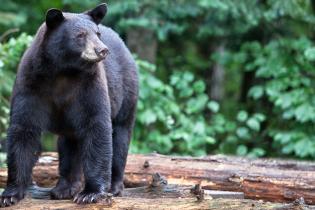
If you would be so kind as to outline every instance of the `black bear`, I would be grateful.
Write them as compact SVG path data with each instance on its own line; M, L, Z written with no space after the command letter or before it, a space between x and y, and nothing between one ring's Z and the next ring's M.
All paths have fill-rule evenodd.
M7 153L8 175L7 186L0 198L0 206L7 206L13 205L23 198L26 190L32 181L31 176L33 167L41 151L40 138L42 131L49 131L58 135L59 169L60 177L57 184L51 191L51 198L56 199L73 198L76 203L88 203L97 202L109 192L115 195L120 195L123 189L123 178L129 144L134 123L138 93L138 78L136 64L131 54L119 36L111 29L100 24L107 12L106 3L86 12L78 14L72 13L64 13L56 9L47 10L45 23L41 25L31 45L24 54L19 67L13 91L11 103L10 124L7 137Z

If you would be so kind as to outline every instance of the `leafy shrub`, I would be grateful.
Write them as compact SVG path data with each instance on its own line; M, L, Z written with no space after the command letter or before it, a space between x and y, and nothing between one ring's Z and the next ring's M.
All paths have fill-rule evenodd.
M138 105L138 110L135 133L135 139L132 143L132 152L150 152L153 150L167 154L171 153L186 154L202 155L206 154L207 149L207 145L211 145L215 143L212 129L207 124L207 118L199 113L206 111L217 112L220 106L215 102L209 100L208 96L204 93L205 89L205 83L201 80L195 80L193 74L189 72L180 73L176 71L171 77L170 84L167 84L158 79L154 74L156 69L155 66L144 61L138 60L137 61L140 72L140 99Z
M11 94L12 89L18 64L22 54L30 43L33 38L23 33L17 38L11 38L7 43L1 44L0 42L0 138L4 139L6 129L8 124L9 104L9 98Z
M180 72L176 70L170 77L170 83L164 83L155 76L156 67L144 61L138 60L137 61L140 72L140 99L138 105L138 111L134 139L132 142L132 152L149 152L156 151L160 153L169 154L196 155L206 155L214 151L232 154L255 156L262 156L266 153L264 148L258 146L250 148L246 145L252 145L258 140L257 146L262 139L258 138L261 124L266 118L263 114L257 114L250 115L245 111L240 111L235 120L228 120L220 111L220 105L215 101L210 100L206 92L206 86L203 80L196 78L191 72L187 71Z
M9 97L10 97L16 73L17 65L23 52L30 43L33 38L23 33L17 38L11 38L7 43L1 44L0 42L0 140L5 138L8 125L9 117ZM0 166L3 166L5 158L4 153L0 153Z
M237 68L244 69L249 72L251 71L255 73L257 83L249 90L249 97L257 104L266 104L269 108L264 107L263 109L268 117L266 120L266 127L264 128L265 138L271 138L273 142L271 146L276 150L278 155L292 155L303 158L308 157L315 157L315 135L314 131L315 115L315 72L314 68L315 52L312 41L305 37L301 37L297 39L285 38L277 39L271 41L265 45L254 41L243 44L239 53L231 53L232 58L229 62L235 62L237 59ZM262 108L257 106L255 108Z

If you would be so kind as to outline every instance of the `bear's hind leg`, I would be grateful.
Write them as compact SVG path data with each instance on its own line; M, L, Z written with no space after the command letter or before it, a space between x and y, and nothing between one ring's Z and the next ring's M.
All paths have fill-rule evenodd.
M57 184L51 191L51 199L68 199L72 198L81 191L82 185L81 181L82 171L81 167L80 158L78 154L78 142L74 139L62 137L59 137L58 141L59 163L59 171L60 177Z
M112 174L111 193L115 196L122 196L122 194L124 187L123 180L125 167L128 153L129 144L131 136L132 128L133 123L127 125L123 124L114 123L113 128L113 151L112 170Z
M115 196L121 196L124 189L123 181L125 168L127 159L129 146L131 138L135 120L136 106L136 100L127 100L129 101L124 103L116 118L113 122L113 148L112 171L112 177L111 188L110 192Z

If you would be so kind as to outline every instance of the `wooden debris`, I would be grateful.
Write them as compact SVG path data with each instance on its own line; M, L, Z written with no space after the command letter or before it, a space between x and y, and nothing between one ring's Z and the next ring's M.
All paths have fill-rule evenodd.
M151 183L153 174L158 173L168 180L169 185L191 186L200 183L203 190L218 190L243 192L246 198L277 202L292 202L297 199L303 198L306 204L315 204L315 163L307 162L277 160L271 159L252 159L235 157L219 156L210 156L202 158L180 157L173 157L154 154L148 155L129 155L125 175L125 184L129 187L147 186ZM52 187L58 178L57 171L58 162L56 153L46 153L37 165L34 170L33 176L38 185ZM4 187L6 178L6 169L0 169L0 187ZM234 194L233 196L239 196Z

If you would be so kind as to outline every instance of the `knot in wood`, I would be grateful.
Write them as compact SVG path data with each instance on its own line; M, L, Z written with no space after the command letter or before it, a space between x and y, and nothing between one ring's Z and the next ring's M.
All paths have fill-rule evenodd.
M143 165L144 168L147 168L151 165L149 165L149 161L147 160L146 159Z

